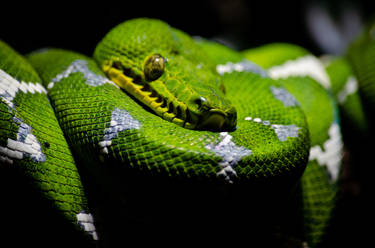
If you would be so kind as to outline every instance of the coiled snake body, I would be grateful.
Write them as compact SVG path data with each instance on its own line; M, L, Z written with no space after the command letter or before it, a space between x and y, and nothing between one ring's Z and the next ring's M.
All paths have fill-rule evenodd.
M227 229L243 232L249 237L269 242L268 237L287 244L316 246L322 241L335 207L342 160L342 144L337 101L344 114L356 113L354 126L367 126L357 91L351 88L359 87L347 61L341 58L326 63L327 70L321 61L300 47L284 44L275 44L238 53L219 44L202 39L195 40L161 21L149 19L134 19L119 25L109 32L96 48L93 59L74 52L57 49L39 50L27 56L27 60L2 42L0 52L0 94L1 98L0 161L4 170L14 169L28 180L66 222L89 239L98 240L110 240L123 234L125 240L136 234L164 233L157 228L165 229L182 239L185 235L205 236L198 233ZM245 227L227 227L232 223L247 223ZM194 232L186 225L198 222Z

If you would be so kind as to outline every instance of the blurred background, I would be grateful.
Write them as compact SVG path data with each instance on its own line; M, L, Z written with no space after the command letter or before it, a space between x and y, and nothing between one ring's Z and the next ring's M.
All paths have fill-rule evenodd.
M83 4L61 1L46 4L13 2L1 9L0 20L0 38L23 54L45 47L53 47L69 49L91 56L97 43L114 26L128 19L139 17L158 18L194 36L199 36L216 40L238 50L246 49L273 42L285 42L297 44L309 50L316 55L329 54L341 55L345 53L347 45L358 35L366 22L375 15L375 0L365 0L359 1L351 0L268 1L264 0L252 1L239 0L163 1L139 1L133 0L120 2L108 1L100 1ZM371 162L359 157L362 155L355 154L348 157L349 162L355 161L344 174L343 195L345 200L341 203L343 207L337 215L339 220L333 227L330 245L334 247L362 247L363 244L372 243L373 228L372 224L375 220L373 195L375 191L372 178ZM371 147L367 150L371 152Z
M85 54L91 55L97 43L111 28L127 19L138 17L148 17L161 19L176 27L192 35L214 38L226 43L238 49L244 49L276 41L293 43L303 46L316 54L325 53L342 53L347 43L360 31L364 22L370 18L374 11L374 0L345 0L271 1L263 0L257 1L235 0L145 1L134 1L104 1L85 4L74 2L60 1L48 4L11 2L7 8L2 8L0 16L0 37L21 53L27 53L39 48L48 47L59 47L74 50Z

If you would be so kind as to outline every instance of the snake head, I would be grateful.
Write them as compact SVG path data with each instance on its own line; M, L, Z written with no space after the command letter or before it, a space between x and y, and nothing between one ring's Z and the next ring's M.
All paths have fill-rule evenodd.
M203 50L186 34L171 27L162 21L149 19L135 19L123 23L112 29L97 46L94 55L102 69L110 79L141 104L147 106L150 110L164 119L186 128L199 130L222 131L231 131L235 129L237 121L237 115L236 110L222 92L222 86L221 79L216 71L215 64L207 58Z

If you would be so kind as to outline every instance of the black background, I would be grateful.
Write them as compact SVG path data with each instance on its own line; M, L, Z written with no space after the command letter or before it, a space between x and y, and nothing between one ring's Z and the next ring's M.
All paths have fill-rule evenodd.
M0 20L0 38L22 53L27 53L39 48L50 47L64 48L91 55L96 45L105 34L114 26L128 19L139 17L146 17L162 19L171 25L193 35L209 38L224 38L240 49L248 48L267 43L280 41L293 43L303 46L318 55L322 52L309 34L305 16L312 1L248 1L242 0L160 1L101 1L83 4L78 1L61 1L47 3L49 4L10 2L8 7L1 9ZM328 7L333 17L338 17L345 3L350 3L352 8L358 9L365 21L373 14L373 4L371 0L357 1L347 1L332 0L328 1L319 1L322 5Z
M114 26L128 19L139 17L146 17L162 19L171 25L192 35L225 40L238 49L244 49L272 42L288 42L300 45L319 55L325 52L310 34L305 16L312 1L243 1L239 0L199 1L139 1L134 0L117 2L111 1L94 1L86 3L56 1L42 4L30 3L11 2L6 8L2 7L0 17L0 38L22 54L28 53L36 49L47 47L55 47L69 49L91 56L97 43ZM348 158L354 160L359 157L358 167L354 167L347 171L343 193L346 200L341 203L344 207L338 215L341 219L334 227L334 233L329 244L333 247L343 247L353 246L360 247L364 244L370 242L374 229L371 223L374 219L372 197L374 192L368 168L372 162L360 157L364 152ZM351 1L352 6L359 10L364 21L368 20L375 12L372 1ZM338 15L343 1L321 1L322 5L328 6L333 17ZM34 225L28 224L29 229Z

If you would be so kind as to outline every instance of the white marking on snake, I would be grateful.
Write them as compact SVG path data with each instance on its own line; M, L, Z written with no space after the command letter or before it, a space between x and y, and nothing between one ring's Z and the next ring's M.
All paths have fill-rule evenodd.
M30 126L22 122L22 120L16 117L13 117L13 120L19 127L17 135L17 140L15 140L8 138L7 142L7 146L5 147L0 146L0 152L1 160L10 164L13 164L13 159L17 159L20 160L26 157L31 158L35 162L44 162L46 159L45 155L42 153L41 146L36 137L31 133L32 129Z
M298 137L298 132L301 128L296 126L295 124L291 125L278 125L272 124L271 127L275 132L277 136L280 141L286 141L288 137Z
M285 78L292 76L309 76L321 84L324 88L329 89L330 87L330 80L328 75L322 63L319 59L312 55L307 55L302 57L301 57L294 60L290 60L285 62L284 64L272 67L267 70L272 79Z
M227 62L226 64L219 65L218 64L216 68L217 72L221 75L223 75L226 73L230 73L234 71L241 72L245 71L248 72L252 72L259 75L263 77L268 77L267 72L261 68L261 67L254 63L248 60L245 59L240 62L235 63L231 62Z
M268 120L262 122L263 125L268 125L266 126L270 125L270 122Z
M69 77L72 73L76 73L78 72L82 73L88 85L96 87L96 86L100 86L106 83L112 84L118 88L118 86L110 80L106 78L91 71L88 66L88 61L84 60L75 60L62 72L52 79L48 85L48 89L50 89L54 87L55 83L61 82L60 81L64 78L65 78Z
M305 240L302 244L302 248L309 248L307 240L306 242Z
M43 86L38 83L26 83L22 81L20 82L15 79L4 71L0 69L0 98L8 107L9 112L13 115L12 121L18 126L17 139L15 140L8 138L6 147L0 146L0 160L9 164L13 164L13 159L22 159L25 157L29 157L35 162L44 162L46 159L45 155L42 153L40 144L37 139L32 133L32 127L23 122L21 119L14 116L16 111L13 101L19 90L25 93L29 92L33 94L37 92L45 94L47 93Z
M38 83L34 83L30 82L28 83L21 81L20 83L19 81L15 79L4 71L0 69L0 97L9 107L13 109L14 107L13 100L16 96L17 92L20 90L27 94L29 92L33 94L36 92L46 94L47 92L43 86Z
M328 132L330 138L324 142L323 147L324 150L322 150L321 146L317 145L313 147L311 147L310 152L309 160L316 160L322 166L326 166L333 182L337 180L343 155L343 150L342 152L343 144L339 125L337 123L333 123L330 128Z
M259 118L245 117L244 119L248 121L253 121L253 122L262 124L266 126L270 126L274 131L280 141L286 141L288 137L298 137L298 133L301 128L296 126L295 124L290 125L270 124L270 121L267 120L263 121Z
M106 127L105 131L104 140L98 143L101 148L100 152L103 154L108 154L108 148L112 143L112 139L116 137L117 137L118 133L124 130L135 129L139 129L141 125L139 121L135 119L125 110L119 109L120 108L116 108L112 111L110 125L107 129Z
M287 90L282 87L277 87L271 86L270 89L276 99L277 99L283 103L285 107L289 107L298 105L298 102L295 97L291 94Z
M209 144L205 146L205 148L214 152L223 159L218 165L223 168L216 174L221 177L229 183L233 183L233 179L237 176L236 171L234 169L235 165L240 161L242 157L247 156L252 154L252 151L241 146L237 146L232 140L233 137L226 132L221 132L219 138L220 136L220 141Z
M77 224L85 231L89 234L91 235L94 240L98 240L98 237L94 223L94 221L93 216L89 213L85 213L85 211L82 211L76 215L77 220Z
M357 92L358 88L358 84L357 80L354 76L350 76L352 77L349 77L345 84L343 88L337 95L338 103L340 104L344 104L347 99L347 97Z

